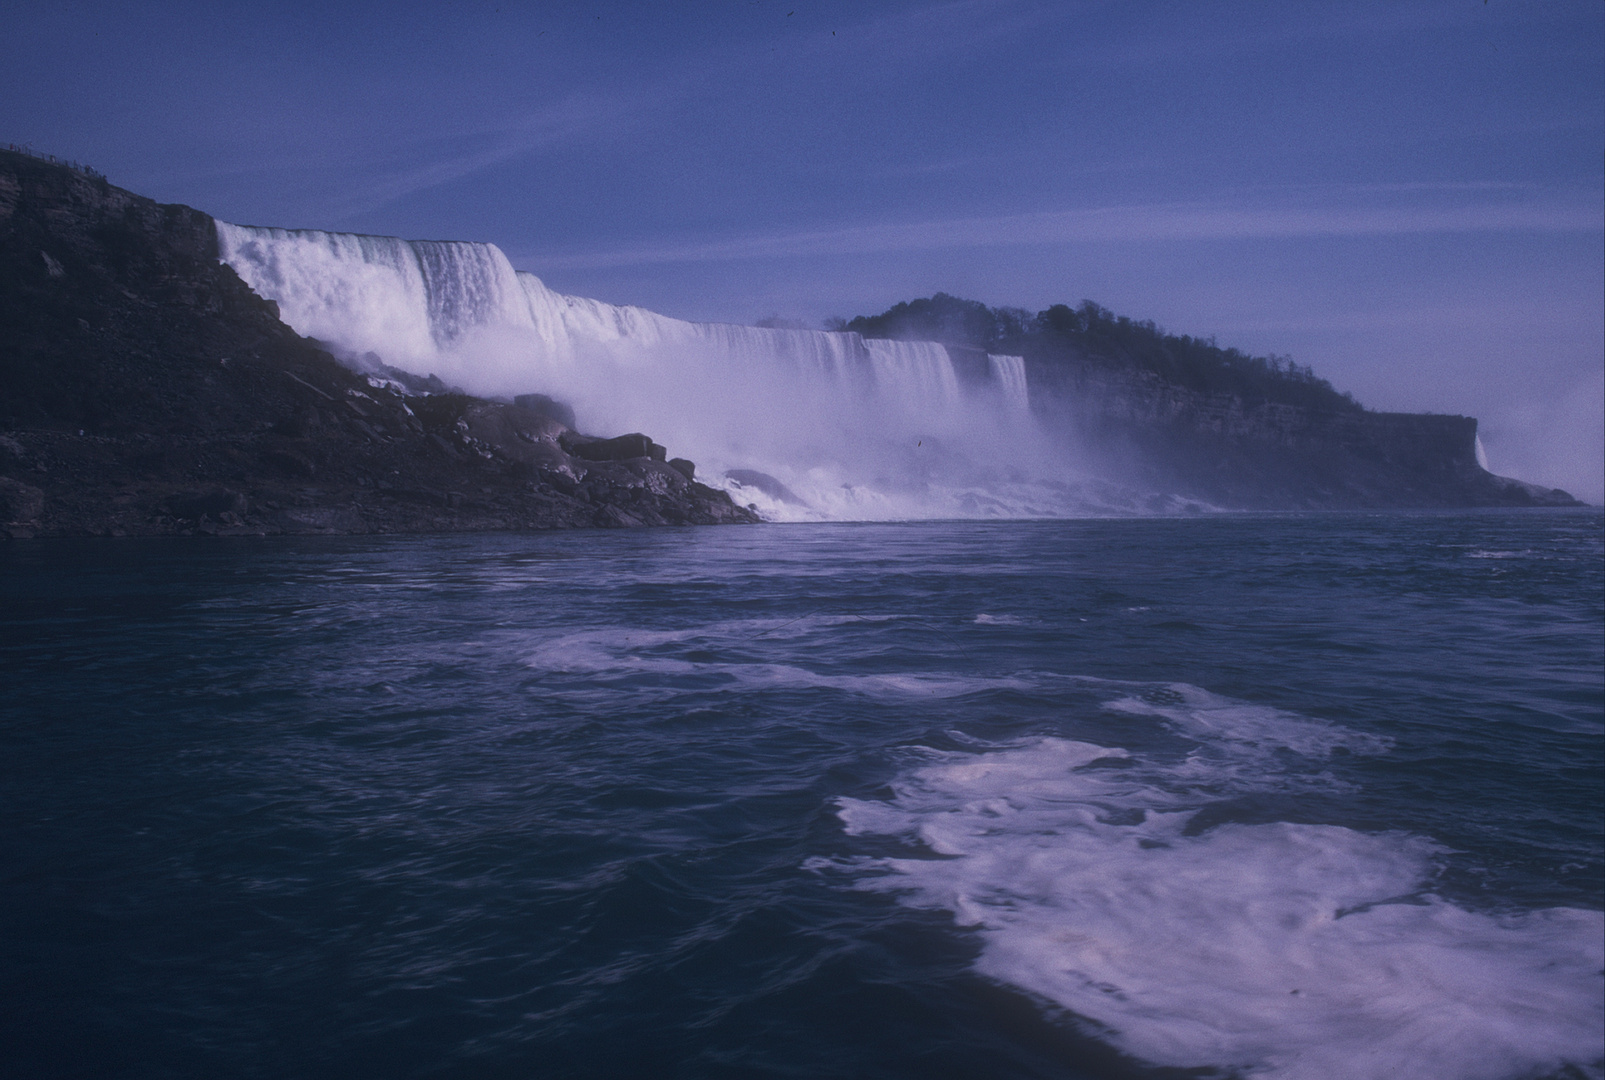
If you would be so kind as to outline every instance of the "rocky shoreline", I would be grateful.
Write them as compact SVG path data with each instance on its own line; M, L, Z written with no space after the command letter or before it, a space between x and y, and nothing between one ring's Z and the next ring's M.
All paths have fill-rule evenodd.
M0 534L8 537L401 533L752 523L759 515L693 478L695 469L638 433L606 440L575 431L559 405L540 398L498 403L353 371L279 320L276 306L253 293L218 257L211 218L183 206L164 206L110 185L102 177L0 150Z

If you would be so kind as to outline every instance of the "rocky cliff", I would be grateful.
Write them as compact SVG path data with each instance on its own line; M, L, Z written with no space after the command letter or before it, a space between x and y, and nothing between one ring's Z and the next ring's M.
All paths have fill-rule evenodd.
M135 196L90 173L0 150L0 529L10 536L408 532L750 522L757 515L694 480L694 468L640 435L604 440L573 431L554 404L533 398L514 403L486 401L401 379L356 374L281 322L274 304L259 298L218 257L215 226L208 214Z
M1476 419L1465 416L1392 413L1265 400L1225 391L1210 392L1175 384L1152 371L1111 364L1102 356L1062 354L1028 363L1037 408L1047 422L1114 473L1123 470L1131 483L1182 492L1221 506L1249 509L1314 509L1580 505L1570 494L1491 474L1478 463Z
M844 324L867 335L944 341L962 378L983 379L995 352L1017 354L1025 372L1033 410L1041 426L1074 448L1074 456L1102 475L1151 491L1170 492L1232 509L1313 509L1580 505L1567 493L1492 474L1479 464L1474 417L1372 412L1287 358L1252 357L1207 341L1167 334L1151 323L1122 318L1089 301L1076 310L1060 304L1036 314L938 294Z
M300 336L219 257L219 225L199 210L161 205L113 186L97 174L0 150L0 529L8 535L410 532L755 521L758 515L695 480L695 467L638 433L605 439L575 431L573 414L541 394L490 402L376 363L361 373L339 363L317 342ZM789 363L835 371L838 406L862 404L845 396L871 386L888 409L931 397L903 440L922 448L928 422L958 408L1023 410L1074 451L1044 461L1071 461L1135 494L1119 504L1131 511L1152 491L1154 511L1194 502L1243 509L1572 505L1569 495L1494 476L1477 465L1475 419L1371 413L1303 370L1160 332L1089 304L1031 315L940 296L852 324L870 338L791 331ZM568 315L678 341L677 364L707 352L780 363L782 353L753 355L780 332L693 324L552 294L541 286L534 292ZM726 484L792 506L800 499L772 476L742 468L726 471ZM487 245L425 246L468 250L506 260Z

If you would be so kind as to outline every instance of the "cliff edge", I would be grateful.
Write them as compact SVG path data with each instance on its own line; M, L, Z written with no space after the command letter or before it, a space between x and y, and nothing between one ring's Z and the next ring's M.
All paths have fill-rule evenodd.
M1150 322L1133 321L1085 300L1078 309L1059 304L1036 314L940 294L841 323L867 337L937 341L945 344L961 376L980 382L998 353L1019 357L1037 421L1099 474L1151 491L1169 491L1228 509L1328 509L1583 505L1567 493L1492 474L1479 463L1476 419L1462 416L1373 412L1288 358L1249 356L1206 340L1168 334Z
M1133 483L1181 492L1217 505L1237 509L1469 508L1584 505L1568 493L1493 474L1478 463L1476 418L1454 415L1390 413L1318 403L1293 403L1223 390L1210 391L1176 384L1141 368L1112 365L1103 357L1073 354L1039 358L1031 369L1043 391L1036 405L1046 424L1079 443L1088 458L1102 457L1111 470L1125 469Z
M98 175L11 151L0 151L0 529L10 536L430 532L753 522L758 515L694 480L694 468L638 433L609 440L574 432L559 406L540 398L498 403L398 379L358 375L280 321L277 310L219 262L214 219L189 207L159 204L114 186Z

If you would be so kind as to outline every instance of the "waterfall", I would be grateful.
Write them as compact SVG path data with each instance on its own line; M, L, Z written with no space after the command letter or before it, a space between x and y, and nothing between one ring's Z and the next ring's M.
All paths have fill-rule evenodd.
M378 351L402 368L435 355L440 347L431 323L430 289L414 245L398 239L303 230L245 228L217 222L220 255L258 294L276 301L286 322L299 332L356 352Z
M1029 411L1029 397L1023 356L1016 356L988 354L987 359L992 380L998 385L1005 399L1016 409L1022 411Z
M959 386L951 359L943 346L935 343L873 339L865 342L875 383L882 396L902 407L917 410L949 409L959 401Z
M876 518L1058 515L1090 509L1065 481L1066 467L1029 420L1025 367L1019 356L988 356L986 376L960 377L945 346L929 342L866 340L856 333L768 328L684 321L639 308L557 293L532 274L515 270L496 246L218 224L219 256L256 292L277 302L284 321L358 367L377 361L490 397L543 392L573 404L581 427L604 435L639 429L699 464L698 475L719 483L729 470L761 470L779 479L808 505L773 504L760 492L725 480L734 497L775 517Z

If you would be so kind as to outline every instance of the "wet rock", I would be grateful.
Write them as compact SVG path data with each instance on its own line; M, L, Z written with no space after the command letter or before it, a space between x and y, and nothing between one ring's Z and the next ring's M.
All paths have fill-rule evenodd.
M561 440L564 448L571 456L591 461L623 461L642 457L661 462L666 461L667 453L666 448L654 442L646 435L639 433L632 433L607 439L566 436Z
M7 477L0 477L0 522L27 522L35 520L43 510L44 494L40 489Z
M304 534L350 534L367 532L367 528L361 514L352 507L316 507L312 508L297 508L281 511L277 516L277 523L285 532Z
M168 499L166 505L172 516L179 519L198 520L208 517L221 520L224 514L243 515L247 509L247 500L242 493L219 488L209 490L175 494Z
M26 457L26 452L22 444L15 438L8 436L0 435L0 465L20 465Z
M598 524L608 527L641 527L646 523L638 516L615 505L609 505L601 508L597 515Z
M263 452L262 460L291 476L309 478L316 476L316 465L306 456L293 450L283 449L268 449Z
M514 405L540 416L552 419L570 429L576 428L575 411L567 404L543 394L525 394L514 397Z

